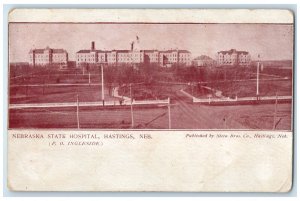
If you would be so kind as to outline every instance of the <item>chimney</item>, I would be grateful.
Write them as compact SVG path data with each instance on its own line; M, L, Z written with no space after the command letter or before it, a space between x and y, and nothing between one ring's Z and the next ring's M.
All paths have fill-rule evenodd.
M93 40L91 43L91 50L95 50L95 42Z
M131 51L133 51L134 47L134 42L132 40L131 47Z

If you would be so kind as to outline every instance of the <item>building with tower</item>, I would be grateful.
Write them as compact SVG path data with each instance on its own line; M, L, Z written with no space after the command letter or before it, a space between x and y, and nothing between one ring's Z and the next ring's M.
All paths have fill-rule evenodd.
M98 65L104 63L110 65L121 65L126 64L130 65L141 64L157 64L163 67L167 67L176 64L187 65L191 65L191 53L186 50L168 50L164 51L154 50L144 50L140 48L139 38L140 37L136 36L136 40L131 42L129 50L109 50L111 51L103 50L97 50L95 47L95 42L91 42L91 48L89 49L81 50L76 53L76 66L78 67Z

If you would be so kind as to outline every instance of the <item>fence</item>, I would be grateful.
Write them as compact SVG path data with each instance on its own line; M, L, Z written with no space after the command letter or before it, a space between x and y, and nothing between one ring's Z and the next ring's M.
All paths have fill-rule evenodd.
M276 99L279 101L290 101L292 100L292 96L266 96L262 97L242 97L240 98L236 97L235 99L227 98L205 98L201 99L199 98L193 97L193 103L214 104L212 103L241 103L245 102L262 101L275 101Z
M15 104L11 104L9 105L9 109L16 109L35 108L50 108L69 107L77 107L77 102L67 102L63 103L35 103ZM127 105L127 106L131 105L131 101L130 100L127 100L123 101L107 101L101 102L103 101L93 102L79 102L78 105L80 107L97 107L114 106L118 106ZM169 99L164 99L166 100L143 100L137 101L133 100L132 105L158 105L162 104L165 105L169 104Z

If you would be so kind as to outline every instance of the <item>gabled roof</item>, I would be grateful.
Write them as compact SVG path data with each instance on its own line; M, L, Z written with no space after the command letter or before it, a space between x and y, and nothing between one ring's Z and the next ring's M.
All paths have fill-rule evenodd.
M186 50L178 50L179 53L190 53L190 51Z
M91 50L80 50L76 53L90 53Z
M197 57L193 60L214 60L212 58L206 55L202 55Z

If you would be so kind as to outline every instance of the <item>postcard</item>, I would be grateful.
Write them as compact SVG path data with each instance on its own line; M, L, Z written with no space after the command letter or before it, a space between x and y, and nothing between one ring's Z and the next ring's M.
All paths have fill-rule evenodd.
M294 16L290 10L207 9L13 9L9 15L8 114L8 188L12 191L118 191L199 192L289 192L293 183L293 116L294 52Z

